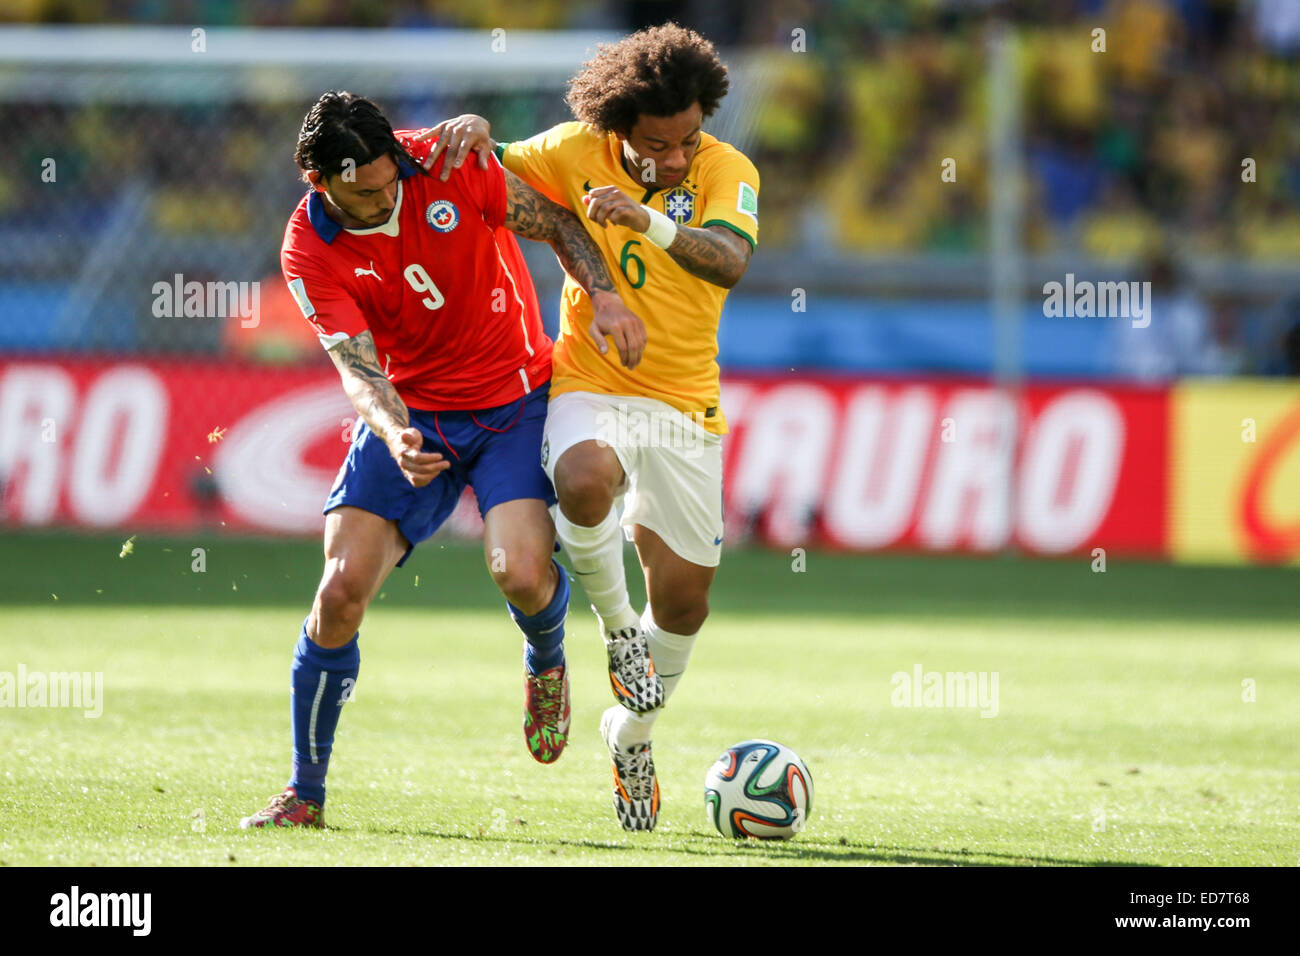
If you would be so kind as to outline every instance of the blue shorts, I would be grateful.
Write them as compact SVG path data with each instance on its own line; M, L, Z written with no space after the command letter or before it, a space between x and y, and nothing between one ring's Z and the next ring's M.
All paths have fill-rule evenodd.
M410 411L411 424L424 433L423 451L441 453L452 465L424 487L416 488L405 479L385 444L364 423L360 425L323 510L326 514L339 506L354 506L394 521L410 545L397 566L403 564L415 545L433 535L452 513L467 485L474 489L481 516L499 503L519 499L540 499L549 507L557 501L552 485L540 463L543 427L546 417L549 392L549 381L522 398L506 405L478 411Z

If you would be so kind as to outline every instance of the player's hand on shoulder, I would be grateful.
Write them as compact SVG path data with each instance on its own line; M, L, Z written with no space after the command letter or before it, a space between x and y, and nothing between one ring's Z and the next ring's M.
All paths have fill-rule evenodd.
M406 479L415 487L422 487L428 484L443 471L450 467L450 462L446 461L441 454L421 451L424 439L420 431L414 427L407 427L390 435L387 443L390 451Z
M436 142L424 164L425 169L432 169L440 154L447 153L439 179L446 182L453 170L460 167L471 151L478 152L479 167L485 170L489 168L489 156L495 146L490 134L490 123L484 118L475 114L463 114L454 118L445 120L414 137L414 141L421 142L436 138Z
M592 297L594 318L588 330L602 355L608 352L606 337L612 338L617 349L622 363L629 370L634 369L640 362L647 340L646 329L641 319L627 308L618 295L612 292L605 291L595 293Z
M588 218L603 227L610 223L622 225L640 232L645 232L650 226L650 217L641 205L627 195L616 185L594 187L582 197Z

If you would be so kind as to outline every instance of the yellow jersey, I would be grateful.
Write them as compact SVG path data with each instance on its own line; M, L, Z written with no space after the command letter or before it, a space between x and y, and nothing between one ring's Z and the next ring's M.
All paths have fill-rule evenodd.
M499 151L505 167L551 199L577 213L603 255L619 296L646 325L647 343L640 364L632 372L622 366L615 347L602 356L587 332L593 317L590 299L572 277L566 277L562 294L560 331L553 354L552 397L574 390L655 398L686 414L712 434L724 434L728 429L720 404L717 328L728 290L690 274L662 250L628 227L610 224L603 228L586 217L582 196L592 188L614 184L635 201L660 211L680 226L703 227L721 224L756 245L759 178L753 163L737 149L704 132L685 179L676 186L655 190L634 178L624 167L621 143L614 134L602 135L581 122L566 122L524 141L503 144Z

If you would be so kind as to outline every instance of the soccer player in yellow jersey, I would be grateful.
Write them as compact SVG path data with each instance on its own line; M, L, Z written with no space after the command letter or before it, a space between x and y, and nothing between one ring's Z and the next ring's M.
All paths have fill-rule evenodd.
M523 141L495 146L506 168L550 198L578 213L610 266L620 297L645 325L615 329L613 350L587 333L592 320L591 300L571 276L565 281L542 460L558 492L557 531L599 618L610 657L611 685L620 704L604 712L601 729L614 763L614 803L621 825L630 830L650 830L658 819L659 791L650 748L654 720L682 677L695 639L708 613L708 596L723 542L721 437L728 429L720 403L716 329L727 292L745 273L757 238L758 171L742 153L701 130L728 89L727 72L708 39L673 23L638 32L600 50L571 81L568 101L576 118ZM483 153L493 146L485 120L464 115L432 129L455 168L473 149ZM649 607L638 617L628 598L616 505L623 498L622 525L634 542L645 576Z

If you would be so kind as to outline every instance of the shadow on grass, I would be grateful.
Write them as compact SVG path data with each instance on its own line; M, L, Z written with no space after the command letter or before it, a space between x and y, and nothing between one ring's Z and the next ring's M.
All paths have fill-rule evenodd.
M439 839L507 845L522 844L541 849L562 847L586 850L680 853L717 859L721 862L748 861L813 862L946 866L1021 866L1146 867L1155 865L1123 861L1089 860L966 850L946 851L939 848L880 848L863 844L800 840L794 841L731 841L698 830L686 835L673 834L669 841L641 845L590 839L585 840L536 838L498 833L477 834L429 829L409 831L393 828L343 828L341 832L428 837Z

